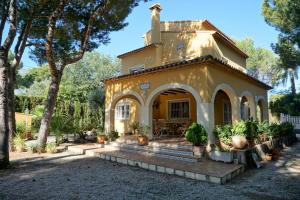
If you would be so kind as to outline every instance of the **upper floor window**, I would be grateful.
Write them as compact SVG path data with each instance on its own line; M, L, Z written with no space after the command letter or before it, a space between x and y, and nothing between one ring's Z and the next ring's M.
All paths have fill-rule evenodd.
M115 113L116 115L116 119L120 120L124 120L129 119L130 111L130 107L129 103L119 103L121 104L117 104Z
M130 68L129 69L129 73L132 74L145 70L145 65L140 65Z

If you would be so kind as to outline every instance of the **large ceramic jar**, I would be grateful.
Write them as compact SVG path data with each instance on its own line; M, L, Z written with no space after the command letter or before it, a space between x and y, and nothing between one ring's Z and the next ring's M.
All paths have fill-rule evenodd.
M237 135L236 135L232 137L232 144L234 148L239 149L243 149L245 148L247 144L247 140L245 136Z

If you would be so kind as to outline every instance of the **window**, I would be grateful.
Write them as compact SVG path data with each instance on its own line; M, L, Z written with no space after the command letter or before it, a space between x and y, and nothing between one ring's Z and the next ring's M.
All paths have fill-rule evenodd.
M129 69L129 73L132 74L140 72L144 70L145 70L145 66L143 65L138 65L140 66L133 67Z
M230 102L223 102L223 120L224 124L231 124L231 119L232 121L231 117L232 113L231 112L231 106Z
M244 96L241 101L240 112L241 110L241 119L244 120L248 120L250 117L250 109L249 104L246 98Z
M189 118L189 101L170 101L168 106L169 114L169 118L172 119L180 119Z
M118 104L116 107L116 119L122 120L129 119L130 110L130 106L127 102L126 104L122 103L123 104Z

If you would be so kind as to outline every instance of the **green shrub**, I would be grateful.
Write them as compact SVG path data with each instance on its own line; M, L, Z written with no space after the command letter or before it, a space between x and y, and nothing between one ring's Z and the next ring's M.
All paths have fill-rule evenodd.
M149 134L150 128L150 126L142 124L140 124L138 129L139 135L146 136L150 135Z
M270 106L271 113L279 118L280 114L281 113L288 114L294 116L300 116L300 93L294 95L292 94L276 94L271 96L270 101L269 108Z
M23 137L22 138L21 134L17 134L13 139L13 145L15 149L25 148L25 141Z
M219 139L222 142L228 145L231 144L232 130L232 126L227 124L225 125L220 125L216 126L215 130L214 128L214 133L215 137Z
M186 140L192 143L196 146L200 146L201 144L205 144L207 141L207 134L205 128L201 125L197 123L194 122L192 125L190 125L186 132L185 136Z
M112 131L108 134L108 138L112 141L114 141L119 137L119 133L116 131Z
M247 138L252 140L253 139L258 138L259 134L258 133L258 121L252 119L252 118L250 119L245 121L247 129L246 132L246 136Z
M264 122L260 122L259 121L257 130L258 134L263 134L268 132L269 126L269 122L267 121L262 121Z
M24 121L17 121L16 124L16 134L20 134L18 135L24 136L26 132L26 122Z
M139 131L140 126L139 122L133 121L135 122L132 122L129 126L132 131L133 134L137 134L138 129Z
M31 153L37 153L38 151L38 145L36 144L30 144L26 146L28 152L29 151Z
M233 135L236 135L247 136L247 125L245 121L241 121L237 122L237 123L233 125L232 132Z
M273 123L269 126L268 132L267 132L269 137L273 138L278 137L280 136L281 132L281 126L279 124Z
M293 124L292 124L288 122L284 122L280 124L281 128L281 133L282 135L286 135L293 134L294 130L294 128Z
M54 142L49 142L51 143L47 143L46 146L46 152L49 153L56 153L56 143Z

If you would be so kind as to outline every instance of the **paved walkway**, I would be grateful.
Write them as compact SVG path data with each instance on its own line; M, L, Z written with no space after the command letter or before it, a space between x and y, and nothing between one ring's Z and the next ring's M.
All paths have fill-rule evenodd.
M218 185L205 182L196 181L171 175L162 174L120 164L81 155L73 155L67 152L51 155L44 154L38 155L39 154L30 155L25 153L24 154L11 154L13 167L11 170L0 171L0 200L27 200L31 199L48 200L80 200L111 199L200 199L245 200L273 200L287 199L290 200L299 199L300 195L300 143L297 144L283 151L282 155L278 161L271 161L264 168L250 170L225 185ZM24 160L24 155L28 158Z

